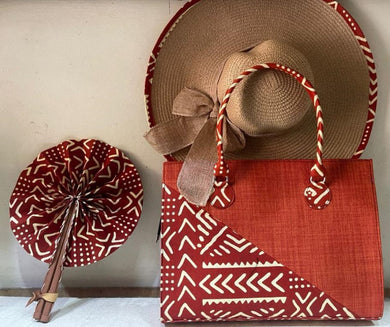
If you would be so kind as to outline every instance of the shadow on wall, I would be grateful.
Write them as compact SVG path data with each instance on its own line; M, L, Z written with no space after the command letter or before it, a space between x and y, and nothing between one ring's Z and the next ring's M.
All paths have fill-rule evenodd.
M22 288L35 288L40 289L42 285L43 281L48 269L48 264L41 261L28 254L22 247L18 245L19 248L17 252L18 258L18 267L21 280L22 280L21 285Z

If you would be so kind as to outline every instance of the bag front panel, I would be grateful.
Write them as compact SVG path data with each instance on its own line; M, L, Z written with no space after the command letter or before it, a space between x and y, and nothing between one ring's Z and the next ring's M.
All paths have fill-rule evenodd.
M378 221L371 161L335 160L326 161L333 197L331 205L322 211L317 211L309 208L303 198L303 191L307 185L307 173L311 166L311 160L285 161L233 161L228 163L234 177L235 203L228 209L222 211L207 206L203 211L239 235L238 240L245 240L260 250L272 258L294 274L293 281L303 279L307 285L311 285L328 296L330 301L339 303L341 308L345 308L355 317L374 319L381 317L383 301L382 269ZM256 257L249 265L246 272L235 270L226 276L222 274L219 280L215 280L221 273L209 277L215 286L224 281L228 286L241 278L247 284L247 276L265 277L269 272L268 281L279 276L283 272L271 272L253 271L253 262L261 262L262 258ZM249 313L251 318L237 315L236 319L297 319L300 313L300 319L351 319L343 310L344 316L336 311L324 314L325 307L316 317L310 307L312 314L305 312L298 313L291 318L295 311L282 313L277 317L271 317L273 312L262 317ZM232 249L227 248L228 239L221 239L221 247L212 252L216 258L223 258L227 264L235 265L246 262L241 251L238 258L233 260ZM167 163L164 167L164 181L171 193L178 193L175 188L177 176L180 169L180 163ZM163 232L183 224L184 218L164 203ZM177 246L176 254L196 249L205 245L201 242L192 241L193 249L188 239ZM176 299L182 300L187 293L183 286L169 280L172 285L168 290L177 289ZM205 255L198 257L192 252L192 259L196 267L190 277L199 274L199 265L206 265L211 262L201 262ZM307 300L316 298L312 289L310 293L294 295L296 304L302 298ZM163 252L166 245L171 245L178 235L178 231L169 241L163 236ZM166 272L162 271L163 275L162 292L162 301L164 301L165 283ZM238 311L248 315L248 302ZM231 301L251 297L244 292L240 297L233 297ZM204 236L194 223L195 234L199 238ZM190 315L186 319L205 319L197 314L196 318ZM285 290L295 289L296 285L286 285ZM267 308L255 301L258 310ZM280 301L280 310L286 310L286 305ZM179 311L175 320L183 319L184 308L180 318ZM228 297L229 288L220 293ZM200 310L213 320L219 319ZM164 265L166 258L162 255L162 267L170 265ZM194 282L197 286L207 275L202 279ZM257 283L253 290L261 289ZM233 272L230 281L225 281ZM204 300L207 294L199 295ZM256 291L252 297L259 297ZM168 223L168 215L172 216Z

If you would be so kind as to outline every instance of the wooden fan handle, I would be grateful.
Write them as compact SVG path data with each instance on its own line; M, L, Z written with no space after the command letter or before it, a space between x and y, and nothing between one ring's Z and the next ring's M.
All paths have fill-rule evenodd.
M73 200L66 216L64 226L62 230L58 245L54 255L53 260L49 267L48 271L45 277L42 288L38 293L38 302L33 317L36 320L42 322L48 322L50 319L50 313L55 301L57 292L63 269L63 264L68 243L69 236L72 229L77 207L77 201ZM49 299L54 299L54 302Z

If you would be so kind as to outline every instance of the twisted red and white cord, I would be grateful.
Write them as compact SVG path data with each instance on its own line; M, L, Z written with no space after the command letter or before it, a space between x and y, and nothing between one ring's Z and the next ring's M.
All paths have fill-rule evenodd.
M322 159L323 153L324 131L324 125L322 111L318 95L310 82L301 74L292 69L276 63L267 63L250 67L234 80L232 84L226 92L218 113L216 134L217 142L218 161L214 167L215 184L214 185L215 192L211 197L211 203L216 203L215 199L218 197L218 206L222 208L228 207L233 199L227 196L220 196L219 192L223 189L225 195L228 183L229 169L227 164L224 159L223 140L223 124L226 113L226 109L232 94L239 83L247 76L258 71L269 69L281 71L291 76L303 86L313 102L314 108L316 112L317 130L317 144L315 162L310 172L310 186L305 190L304 194L309 206L318 209L323 209L330 203L331 197L330 189L326 185L326 172Z

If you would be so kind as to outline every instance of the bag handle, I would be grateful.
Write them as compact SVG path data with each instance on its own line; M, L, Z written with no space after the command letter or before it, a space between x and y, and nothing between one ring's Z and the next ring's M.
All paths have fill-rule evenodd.
M291 76L302 85L312 100L316 112L317 130L317 146L315 162L310 171L310 186L305 189L304 196L309 206L314 209L322 209L329 205L331 198L331 193L326 184L326 171L322 161L323 151L323 143L324 139L322 110L318 96L312 84L303 76L294 70L279 64L273 63L267 63L256 65L245 71L234 80L232 84L226 92L218 113L216 134L217 140L217 144L218 160L214 167L214 191L210 199L212 205L219 208L228 208L234 201L234 192L229 182L229 169L227 164L224 159L223 140L223 125L225 118L227 105L233 92L239 83L247 76L255 72L268 69L272 69L281 71Z

